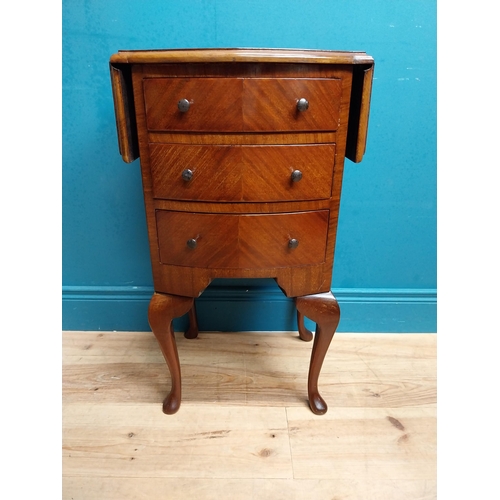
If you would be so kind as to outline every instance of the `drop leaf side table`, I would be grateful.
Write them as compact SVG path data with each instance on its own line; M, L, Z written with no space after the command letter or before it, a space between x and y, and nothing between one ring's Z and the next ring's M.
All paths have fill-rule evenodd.
M185 337L196 338L198 331L194 301L215 278L274 278L285 295L295 299L300 339L311 340L314 336L304 327L304 316L317 323L308 378L309 407L315 414L324 414L328 407L318 391L318 379L323 361L340 319L339 305L330 290L345 157L359 163L365 151L374 61L365 52L265 49L190 49L169 50L121 51L110 57L110 68L120 153L125 163L140 159L154 286L148 314L149 323L165 358L171 375L171 390L163 403L163 412L171 415L179 409L181 398L181 373L172 320L189 312L190 325Z

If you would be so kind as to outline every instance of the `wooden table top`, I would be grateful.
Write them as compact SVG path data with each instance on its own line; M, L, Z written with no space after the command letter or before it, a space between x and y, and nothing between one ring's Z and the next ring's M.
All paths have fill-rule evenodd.
M225 62L266 62L299 63L334 64L373 64L373 58L364 52L348 51L342 51L283 49L231 48L229 49L169 49L120 51L112 56L110 60L110 64L129 63L164 63L183 62L187 63L200 62L210 62L214 63Z

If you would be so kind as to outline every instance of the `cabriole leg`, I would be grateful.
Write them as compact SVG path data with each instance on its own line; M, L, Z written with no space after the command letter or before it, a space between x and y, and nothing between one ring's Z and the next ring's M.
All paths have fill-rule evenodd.
M320 415L326 413L328 408L326 403L320 395L318 391L318 379L323 362L327 351L337 327L340 319L340 309L336 300L331 292L305 296L296 298L296 306L299 313L309 318L317 324L311 356L310 366L308 380L308 390L309 404L313 413Z
M189 311L189 326L187 330L184 335L186 339L193 339L197 338L199 332L195 302L193 300L193 305L191 309Z
M301 340L306 341L310 341L314 338L312 332L308 330L305 326L304 320L304 316L301 312L297 310L297 319L299 336Z
M158 293L154 293L149 305L148 316L150 326L158 342L169 369L171 376L172 387L170 392L163 402L163 412L166 414L173 414L177 412L180 406L181 398L181 377L180 366L175 338L173 328L173 319L181 316L190 310L193 304L193 298Z

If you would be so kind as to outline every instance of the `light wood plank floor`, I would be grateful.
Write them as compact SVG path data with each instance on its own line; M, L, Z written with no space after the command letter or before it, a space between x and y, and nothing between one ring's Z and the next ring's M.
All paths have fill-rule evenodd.
M436 498L436 334L336 334L326 358L319 381L320 391L330 408L325 416L314 416L307 406L307 373L312 343L302 342L294 332L200 333L198 340L188 340L177 334L183 381L183 400L179 412L172 416L163 415L160 405L170 386L168 370L152 332L63 332L63 498L69 500L185 499L390 500L430 500Z

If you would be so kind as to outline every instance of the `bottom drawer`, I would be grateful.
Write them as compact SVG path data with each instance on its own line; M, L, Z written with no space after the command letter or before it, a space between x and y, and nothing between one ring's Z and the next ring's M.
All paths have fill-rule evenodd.
M156 215L160 263L164 264L212 269L231 268L262 269L320 264L324 262L328 230L329 210L292 213L242 215L238 214L206 214L157 210Z

